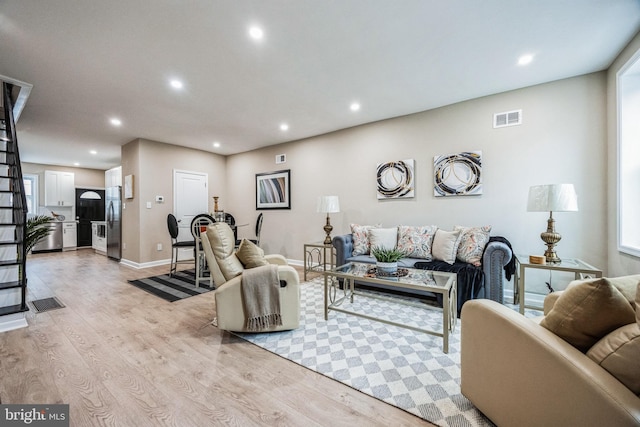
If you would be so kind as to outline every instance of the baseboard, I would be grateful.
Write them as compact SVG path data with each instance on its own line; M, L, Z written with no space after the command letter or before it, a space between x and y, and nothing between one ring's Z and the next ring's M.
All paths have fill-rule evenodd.
M527 306L538 307L541 311L543 307L544 298L547 296L541 294L525 292L525 299ZM504 289L503 294L505 303L511 304L513 302L514 294L513 289Z
M299 260L297 260L287 259L287 264L297 266L304 267L304 265L303 261Z
M16 313L0 317L0 333L9 331L25 327L29 327L24 312L21 313Z

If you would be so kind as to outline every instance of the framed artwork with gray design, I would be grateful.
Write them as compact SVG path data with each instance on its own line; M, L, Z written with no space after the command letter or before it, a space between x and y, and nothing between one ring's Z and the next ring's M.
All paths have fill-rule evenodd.
M481 195L483 191L482 178L482 151L468 151L452 154L442 155L434 157L434 196L439 197L477 195Z
M290 188L290 170L279 171L256 174L256 210L277 209L291 209Z
M414 197L415 187L414 159L407 159L405 160L391 161L384 163L378 164L376 170L377 194L377 199L385 199L410 198Z

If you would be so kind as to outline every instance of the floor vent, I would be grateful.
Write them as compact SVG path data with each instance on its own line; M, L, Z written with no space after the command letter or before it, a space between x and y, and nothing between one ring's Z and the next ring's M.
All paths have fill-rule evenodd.
M39 313L65 307L55 296L47 298L36 300L31 301L31 304L36 312Z

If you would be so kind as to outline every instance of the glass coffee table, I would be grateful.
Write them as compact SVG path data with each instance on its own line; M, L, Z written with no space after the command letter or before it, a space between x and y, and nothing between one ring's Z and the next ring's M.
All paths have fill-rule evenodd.
M375 264L353 262L324 271L324 308L325 320L328 320L328 315L330 310L336 311L432 335L443 338L443 352L448 354L449 340L449 333L454 330L457 319L457 282L455 273L440 272L408 268L399 268L399 276L387 277L375 275ZM400 291L409 289L427 291L442 295L443 302L442 315L442 332L436 330L426 329L396 322L367 314L351 310L345 307L353 302L356 295L385 300L430 310L438 308L417 303L406 298L392 298L385 296L381 293L364 293L355 289L355 280L361 283L382 284L391 289ZM338 279L343 279L343 288L339 289L339 283Z

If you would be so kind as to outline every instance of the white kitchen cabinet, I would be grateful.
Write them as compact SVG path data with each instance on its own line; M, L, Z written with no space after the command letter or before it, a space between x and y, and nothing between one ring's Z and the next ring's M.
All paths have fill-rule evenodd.
M45 180L45 206L65 206L70 207L74 205L75 197L75 180L74 173L70 172L54 171L44 171Z
M63 250L68 250L77 248L77 223L73 222L64 222L63 225Z
M105 171L105 187L122 186L122 168L123 167L119 166Z

